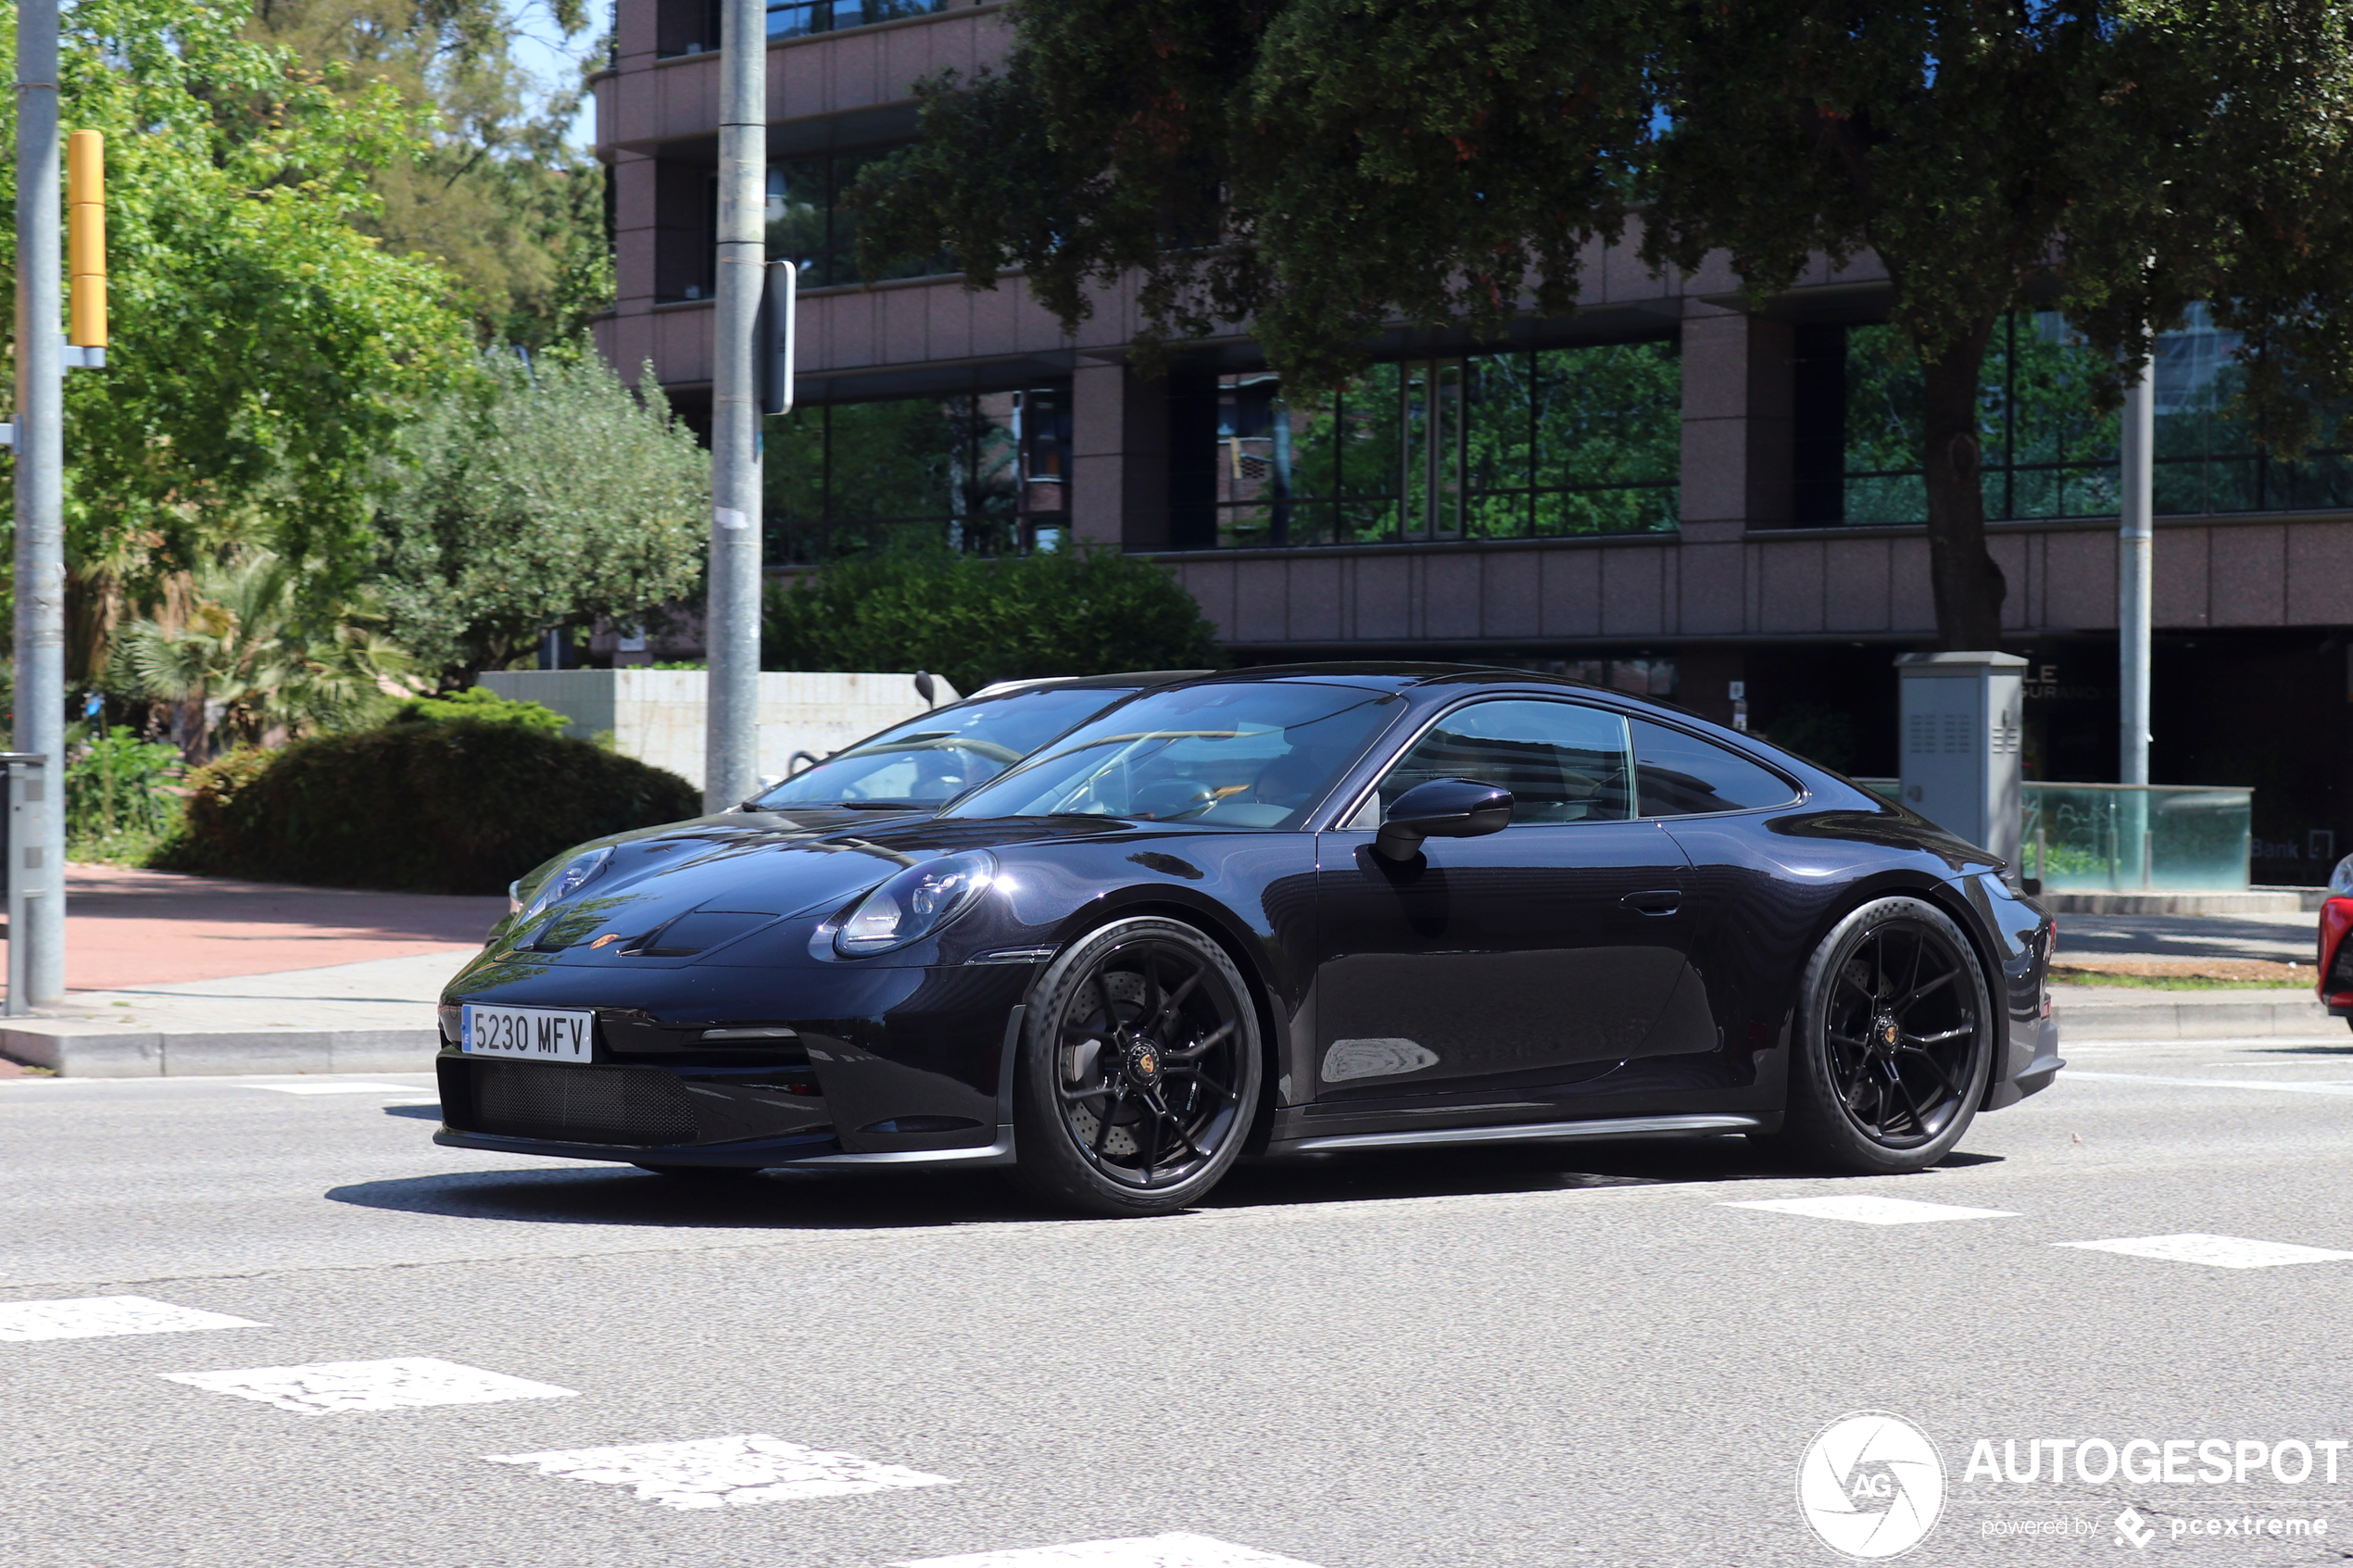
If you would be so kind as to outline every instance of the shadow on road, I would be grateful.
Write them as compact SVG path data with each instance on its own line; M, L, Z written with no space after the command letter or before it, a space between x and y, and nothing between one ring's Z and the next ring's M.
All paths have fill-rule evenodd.
M588 1169L569 1165L544 1170L472 1172L360 1183L331 1189L325 1196L337 1202L405 1212L539 1223L782 1230L888 1229L1027 1222L1070 1218L1026 1197L998 1172L773 1172L735 1179L686 1179L653 1174L627 1165ZM1581 1145L1531 1145L1338 1156L1241 1165L1201 1207L1210 1210L1679 1184L1717 1184L1812 1176L1743 1137ZM1998 1162L1997 1156L1957 1153L1940 1163L1947 1169Z

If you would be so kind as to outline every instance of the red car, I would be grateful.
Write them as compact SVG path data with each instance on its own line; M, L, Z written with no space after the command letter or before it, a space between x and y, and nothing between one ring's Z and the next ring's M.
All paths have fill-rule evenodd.
M2333 873L2319 918L2317 965L2319 997L2331 1015L2353 1021L2353 947L2345 942L2348 930L2353 930L2353 855L2340 861Z

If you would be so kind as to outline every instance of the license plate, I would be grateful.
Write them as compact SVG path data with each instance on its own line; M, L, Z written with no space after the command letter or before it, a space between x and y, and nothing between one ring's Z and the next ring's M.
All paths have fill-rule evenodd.
M461 1050L466 1053L556 1061L587 1062L592 1060L593 1013L468 1004L462 1009Z

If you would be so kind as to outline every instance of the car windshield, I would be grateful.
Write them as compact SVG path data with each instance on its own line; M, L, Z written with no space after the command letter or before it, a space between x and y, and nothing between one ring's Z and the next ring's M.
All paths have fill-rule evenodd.
M923 807L937 805L998 774L1059 734L1131 694L1133 687L1056 687L1023 689L941 708L884 731L792 776L755 797L750 805L762 810L823 806Z
M1040 756L959 802L955 817L1090 815L1258 829L1290 829L1400 708L1394 693L1327 683L1239 682L1188 687L1148 695L1077 730Z

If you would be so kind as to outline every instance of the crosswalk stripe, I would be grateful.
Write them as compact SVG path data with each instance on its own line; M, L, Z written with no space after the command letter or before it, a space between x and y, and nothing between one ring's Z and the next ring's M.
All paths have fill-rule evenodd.
M134 1296L95 1298L0 1303L0 1340L44 1340L269 1326L252 1320L170 1304Z
M539 1399L577 1397L574 1391L433 1358L416 1357L372 1361L163 1374L166 1380L271 1404L282 1409L308 1414Z
M585 1483L632 1487L636 1498L677 1509L708 1509L871 1492L893 1488L953 1485L950 1479L836 1451L811 1449L763 1434L690 1440L485 1457L490 1462L535 1465L540 1474Z

